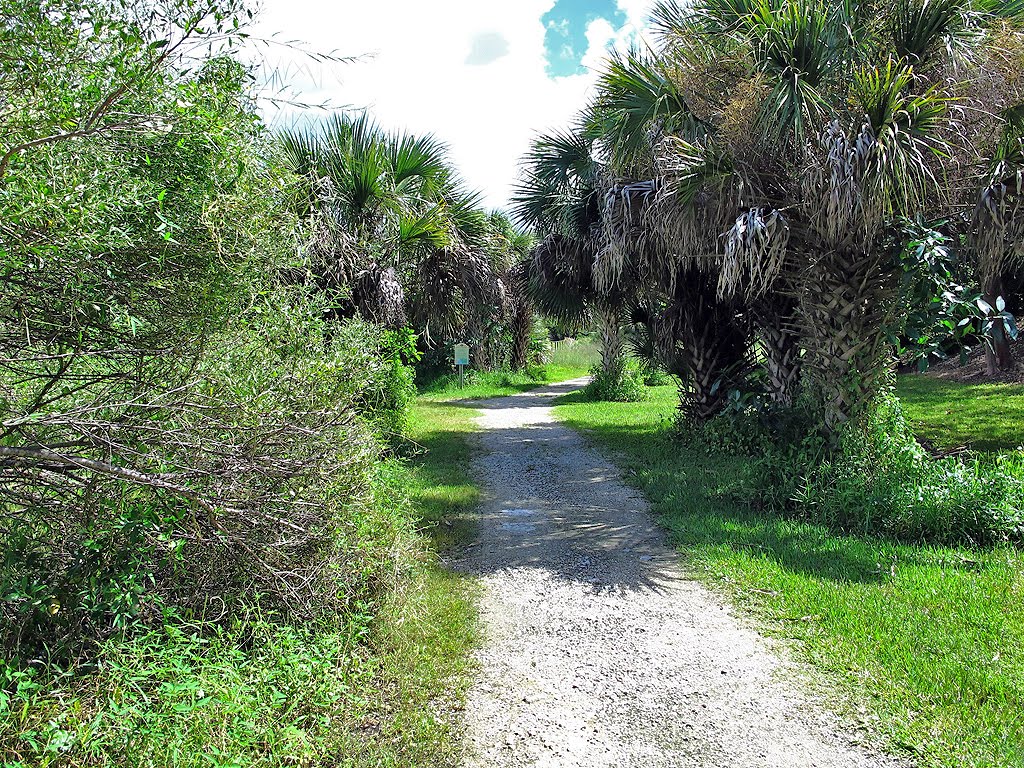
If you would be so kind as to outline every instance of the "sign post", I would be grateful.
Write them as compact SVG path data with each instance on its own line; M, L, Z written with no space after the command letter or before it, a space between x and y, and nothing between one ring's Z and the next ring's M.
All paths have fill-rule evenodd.
M470 359L469 355L470 351L468 345L460 343L454 346L454 350L455 364L459 370L460 387L464 387L464 368L469 365Z

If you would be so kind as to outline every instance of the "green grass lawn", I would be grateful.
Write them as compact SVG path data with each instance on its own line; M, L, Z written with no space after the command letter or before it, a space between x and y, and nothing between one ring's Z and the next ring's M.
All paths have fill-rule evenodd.
M919 436L926 439L939 448L951 448L965 445L976 450L989 452L1019 450L1024 442L1024 385L998 384L964 384L921 375L907 375L899 377L897 391L905 406L907 416Z
M574 344L561 344L552 351L550 361L530 373L503 371L486 372L471 370L466 373L465 381L461 384L458 375L446 375L420 386L421 401L436 402L482 399L515 394L537 388L546 384L570 380L587 375L593 365L600 361L600 353L595 341L585 338Z
M892 749L909 753L923 766L1020 767L1024 759L1024 555L1013 547L984 551L902 545L884 540L835 534L820 526L758 514L723 498L738 476L750 471L749 460L708 456L676 445L668 435L676 401L675 387L658 387L646 403L584 403L576 395L564 397L555 414L565 422L586 432L626 469L628 479L647 495L695 576L717 588L758 619L766 632L789 639L795 655L812 665L814 683L854 720L884 739Z

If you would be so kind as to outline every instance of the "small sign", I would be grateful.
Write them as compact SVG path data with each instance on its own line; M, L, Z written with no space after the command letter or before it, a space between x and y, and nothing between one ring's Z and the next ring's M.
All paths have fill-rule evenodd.
M470 361L470 350L468 345L464 344L456 344L454 348L455 366L468 366Z

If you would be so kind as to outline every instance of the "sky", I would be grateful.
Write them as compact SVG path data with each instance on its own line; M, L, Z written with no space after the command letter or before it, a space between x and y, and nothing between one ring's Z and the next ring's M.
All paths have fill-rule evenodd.
M584 104L602 58L610 47L624 49L641 37L652 0L372 0L367 2L311 0L265 0L252 36L273 42L258 46L278 84L287 83L292 100L305 104L368 109L384 127L433 134L450 146L452 158L471 187L482 191L487 207L505 208L516 178L519 161L537 132L566 126ZM320 113L286 105L264 108L273 125L286 125ZM320 52L358 58L354 62L317 64L305 52Z

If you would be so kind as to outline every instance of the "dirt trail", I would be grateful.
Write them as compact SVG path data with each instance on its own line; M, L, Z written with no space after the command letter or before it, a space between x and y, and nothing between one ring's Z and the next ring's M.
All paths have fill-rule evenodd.
M485 587L481 607L484 642L477 654L480 669L467 701L467 765L475 768L537 766L593 768L639 766L868 768L901 765L859 746L787 678L794 674L761 637L736 618L718 597L685 576L638 493L625 486L617 470L576 433L552 420L551 400L581 385L571 382L483 403L476 470L486 492L477 542L460 557L457 567L479 575Z

